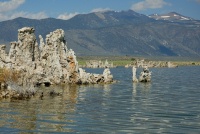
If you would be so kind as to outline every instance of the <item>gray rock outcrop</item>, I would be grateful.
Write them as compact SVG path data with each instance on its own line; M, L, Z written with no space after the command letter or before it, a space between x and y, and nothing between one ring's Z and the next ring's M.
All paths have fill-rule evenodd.
M88 60L90 61L86 61L86 63L85 67L90 68L112 68L117 67L113 65L113 62L108 62L108 60L104 60L106 61L104 62L100 60L99 61L97 60Z
M9 64L8 61L7 57L8 59L8 57L6 53L6 46L4 45L0 45L0 68L2 68L10 65L7 64Z
M29 27L25 27L18 30L18 42L11 42L11 47L9 53L10 54L6 54L5 49L5 45L0 45L0 68L8 68L14 70L20 71L20 75L18 85L22 86L26 86L31 84L36 85L44 84L47 85L65 83L69 84L70 83L74 84L75 83L111 83L113 80L108 68L107 73L99 74L94 74L86 73L83 69L79 68L75 53L72 49L67 49L67 44L64 38L65 35L63 29L58 29L54 31L47 35L45 41L44 40L41 35L39 36L40 44L38 45L34 32L34 28Z
M142 72L140 74L139 81L142 82L150 82L151 80L151 73L148 68L147 66L145 67L144 67Z
M110 83L110 81L113 81L113 76L112 76L109 68L105 68L103 74L104 82L106 83Z
M136 76L136 70L137 70L135 66L134 67L133 65L132 70L133 75L132 76L133 82L138 82L138 80Z
M129 64L125 65L125 69L126 68L130 67L135 66L139 68L143 68L147 66L147 67L151 68L156 67L154 68L165 67L172 68L179 67L177 65L173 63L168 61L169 62L163 61L150 61L142 59L143 60L136 59L135 61Z
M109 83L113 82L113 76L111 74L110 69L106 68L104 69L103 74L97 74L87 73L84 69L80 68L79 67L80 80L81 84L86 84L93 83L91 84L105 83Z
M137 83L138 81L141 82L150 82L151 80L151 73L148 68L147 66L143 67L143 71L140 73L139 80L137 78L136 74L136 70L137 70L135 66L133 66L132 69L132 79L134 83Z

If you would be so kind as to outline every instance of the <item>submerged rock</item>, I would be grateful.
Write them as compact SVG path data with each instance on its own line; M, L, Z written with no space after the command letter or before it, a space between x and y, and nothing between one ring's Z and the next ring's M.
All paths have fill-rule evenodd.
M15 84L9 84L9 86L7 88L3 89L0 90L0 98L4 98L17 99L29 99L35 95L36 93L36 91L34 87L33 86L27 87L29 86L25 87L22 87Z

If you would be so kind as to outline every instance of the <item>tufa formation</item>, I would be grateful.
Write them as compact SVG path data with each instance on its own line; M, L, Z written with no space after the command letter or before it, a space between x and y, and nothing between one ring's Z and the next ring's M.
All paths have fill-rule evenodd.
M113 83L113 77L111 74L109 69L107 67L102 74L95 74L87 73L81 68L79 68L75 53L72 49L67 49L67 44L64 38L65 35L63 29L58 29L54 31L47 35L45 41L40 34L39 38L40 40L38 45L34 32L34 28L30 27L25 27L18 30L18 42L11 42L11 47L9 52L7 55L5 50L7 46L3 45L0 45L0 68L6 68L12 70L18 70L19 74L17 85L23 86L27 86L34 85L34 86L43 84L47 86L48 85L65 83L68 84L86 84L109 83Z

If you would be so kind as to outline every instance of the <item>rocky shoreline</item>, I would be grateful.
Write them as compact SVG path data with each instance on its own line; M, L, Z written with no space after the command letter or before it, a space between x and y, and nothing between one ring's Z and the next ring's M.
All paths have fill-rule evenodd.
M19 88L34 87L42 85L49 86L49 85L70 84L90 84L109 83L113 83L113 76L110 71L109 68L105 68L104 72L101 74L95 74L84 72L86 71L79 67L75 53L72 49L67 49L67 43L64 38L65 34L62 29L58 29L45 36L45 42L41 35L39 37L40 40L38 44L34 33L35 29L31 27L25 27L18 30L18 41L11 42L11 47L8 54L6 52L6 45L0 45L0 68L17 71L19 74L16 82L9 80L0 82L1 86L8 90L6 91L14 91L18 89L11 89L16 87ZM13 94L8 92L1 92L2 97L6 94ZM9 85L10 82L16 86Z

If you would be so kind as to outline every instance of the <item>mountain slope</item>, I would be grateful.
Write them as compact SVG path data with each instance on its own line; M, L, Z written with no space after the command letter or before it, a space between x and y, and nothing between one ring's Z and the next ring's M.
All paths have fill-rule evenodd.
M192 18L184 16L175 12L169 12L171 13L163 14L159 14L161 15L155 14L151 15L148 17L153 18L157 20L167 20L171 21L178 20L180 21L185 20L194 20Z
M176 13L169 13L168 16L170 15L175 18L166 20L156 18L151 16L149 17L135 12L131 10L127 11L116 12L112 11L104 12L99 12L87 14L81 14L76 16L69 20L62 20L50 18L41 20L36 20L21 18L16 19L2 22L0 22L0 42L9 42L17 39L17 30L25 26L30 26L35 28L37 38L40 33L45 39L45 35L54 30L60 28L64 30L66 35L66 40L68 43L68 47L72 48L79 55L134 55L157 56L172 56L195 57L200 57L200 21L192 19L182 20L175 17L179 16L183 16Z
M107 54L119 55L117 54L126 55L140 55L163 56L199 56L199 48L200 46L196 45L200 42L200 31L195 29L192 30L188 29L184 29L181 27L173 26L177 28L175 29L170 25L166 25L163 30L164 24L160 23L155 26L150 23L145 25L130 25L118 27L103 28L96 30L83 30L79 31L77 30L69 31L65 31L72 36L76 36L76 43L90 51L97 54L101 52L103 54ZM104 52L99 49L94 50L98 47L103 48ZM73 44L70 39L67 39L69 44ZM191 41L192 38L196 38L195 40ZM188 35L185 35L186 31Z

